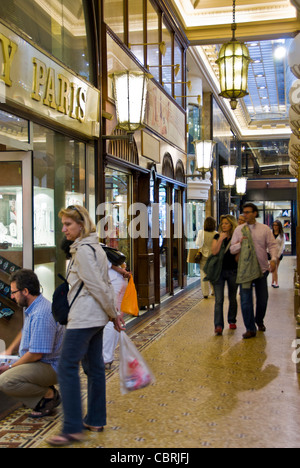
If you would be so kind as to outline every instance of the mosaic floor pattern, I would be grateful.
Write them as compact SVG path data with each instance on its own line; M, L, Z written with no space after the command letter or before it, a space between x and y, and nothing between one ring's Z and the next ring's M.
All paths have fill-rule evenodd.
M270 289L269 307L266 320L267 332L258 334L257 338L250 340L241 340L244 328L240 312L238 318L238 327L236 331L225 330L223 337L215 337L213 331L213 298L201 301L201 292L195 289L187 295L179 296L155 315L132 328L129 334L140 350L154 372L156 380L150 387L123 396L120 392L117 366L107 375L107 399L108 425L102 434L89 434L84 442L75 446L79 448L188 448L197 447L220 448L300 448L299 378L292 360L292 343L295 337L295 325L293 307L293 259L285 259L280 272L281 284L278 290ZM61 431L61 414L36 422L28 419L26 410L20 409L0 423L0 447L47 448L46 438ZM82 398L85 404L86 397L85 392ZM83 378L82 386L84 391L85 382Z
M129 327L128 334L140 351L144 349L161 336L187 312L198 303L203 298L201 289L197 288L188 293L183 292L168 301L166 305L162 305L151 313L146 314L140 318L135 324ZM61 419L61 415L59 410L56 415L42 420L34 420L28 417L29 411L24 408L20 408L0 422L0 448L29 448L38 447L49 435L58 430ZM111 380L113 377L118 379L118 348L117 348L115 361L111 371L107 373L107 382ZM84 402L86 398L86 380L84 374L81 374L82 388L82 397Z

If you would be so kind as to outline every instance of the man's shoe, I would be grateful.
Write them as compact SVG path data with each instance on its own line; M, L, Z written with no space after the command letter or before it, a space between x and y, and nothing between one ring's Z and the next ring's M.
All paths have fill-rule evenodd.
M265 332L266 330L266 328L264 324L260 325L256 325L258 326L258 330L261 332Z
M244 334L243 335L243 339L248 339L256 337L256 332L252 331L254 332L250 331L248 331Z

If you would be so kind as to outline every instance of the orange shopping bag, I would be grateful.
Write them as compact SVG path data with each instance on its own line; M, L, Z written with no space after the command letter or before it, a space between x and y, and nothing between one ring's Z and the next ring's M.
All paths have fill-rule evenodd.
M139 316L139 311L137 295L136 288L133 279L133 277L131 276L122 301L120 311L135 316Z

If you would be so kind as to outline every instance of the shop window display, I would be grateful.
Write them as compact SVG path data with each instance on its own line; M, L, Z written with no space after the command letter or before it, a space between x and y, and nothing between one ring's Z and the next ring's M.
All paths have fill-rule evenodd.
M3 248L22 248L23 243L22 224L22 183L20 179L19 185L4 185L5 183L3 180L0 189L0 246ZM4 163L0 163L6 167L1 169L8 169L7 173L16 173L18 179L21 172L21 164L18 162ZM11 183L11 179L6 179L10 181Z
M14 315L17 308L15 303L10 299L10 292L9 277L13 272L22 267L23 235L23 203L22 172L22 163L18 161L13 162L0 161L1 168L0 175L0 320L10 320Z
M58 273L65 274L66 260L60 247L63 236L61 232L61 224L58 218L58 212L62 207L79 204L95 209L95 202L89 203L94 195L95 182L94 167L94 151L86 144L40 126L33 124L33 133L34 148L33 155L33 196L34 246L34 268L40 279L46 298L51 298L56 285ZM86 179L91 186L91 193L86 191Z

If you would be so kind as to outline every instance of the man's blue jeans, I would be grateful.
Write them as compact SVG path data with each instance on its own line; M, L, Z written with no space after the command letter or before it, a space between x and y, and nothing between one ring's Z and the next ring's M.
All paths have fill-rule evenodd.
M237 292L238 286L236 283L237 271L226 270L222 270L220 277L217 283L214 283L215 299L215 318L214 316L215 327L220 327L224 330L224 316L223 312L224 300L224 294L225 284L227 281L228 289L229 306L228 313L228 324L235 324L236 320L238 307L237 302Z
M106 425L106 392L105 369L102 353L103 339L103 327L97 327L86 329L67 329L65 335L58 371L58 378L63 405L64 417L63 434L70 434L81 433L83 429L83 420L81 400L81 392L79 370L80 362L81 362L88 381L88 401L87 414L84 421L88 426L102 426Z
M269 273L267 270L261 278L254 280L250 289L244 289L241 285L241 301L242 313L244 321L245 326L247 331L256 332L256 324L260 326L264 325L264 320L266 313L268 301L268 285L267 280ZM256 296L256 316L254 316L253 291L253 285L254 285Z

